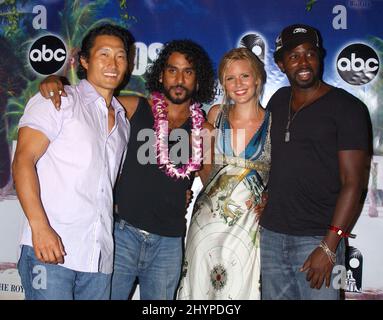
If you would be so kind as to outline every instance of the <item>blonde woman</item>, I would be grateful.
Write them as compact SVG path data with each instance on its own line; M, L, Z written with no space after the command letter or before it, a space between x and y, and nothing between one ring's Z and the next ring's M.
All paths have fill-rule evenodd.
M237 48L226 53L222 59L219 68L219 78L225 93L224 102L211 108L208 114L208 120L216 129L214 166L209 179L196 201L188 234L182 276L178 292L178 299L260 299L260 265L258 217L253 210L260 202L268 181L270 161L270 133L271 115L260 105L260 98L266 78L263 64L252 52L245 48Z

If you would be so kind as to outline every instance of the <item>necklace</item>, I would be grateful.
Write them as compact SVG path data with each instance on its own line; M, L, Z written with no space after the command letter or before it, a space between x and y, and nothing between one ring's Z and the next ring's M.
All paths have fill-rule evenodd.
M320 80L318 86L315 90L305 102L300 106L292 117L291 116L291 112L292 106L291 108L292 102L292 91L291 91L288 108L288 113L287 124L285 130L285 138L284 140L286 143L290 141L290 126L293 121L297 115L316 93L317 93L321 86L321 82Z
M191 138L192 154L187 163L177 169L176 166L169 158L168 141L169 132L168 125L167 113L166 109L167 105L162 94L158 92L154 92L152 95L153 101L152 111L154 116L154 126L156 141L154 146L157 153L157 162L160 169L164 171L167 176L177 179L182 178L182 179L186 178L190 179L191 172L199 170L201 166L202 158L202 141L201 136L202 124L204 121L204 117L199 104L197 103L190 105L190 116L192 120Z

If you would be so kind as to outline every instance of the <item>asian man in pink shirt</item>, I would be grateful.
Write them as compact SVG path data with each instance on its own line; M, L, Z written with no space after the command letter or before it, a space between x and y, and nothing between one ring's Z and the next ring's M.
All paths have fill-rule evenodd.
M56 110L51 101L38 94L31 98L20 121L17 147L13 164L13 173L17 194L27 219L21 237L21 254L18 264L18 268L27 299L37 300L52 299L78 300L89 299L110 299L110 284L113 265L113 215L112 211L113 201L112 191L126 151L130 128L125 115L124 109L113 95L114 91L126 78L129 63L128 59L133 43L133 38L127 30L121 27L108 24L92 29L84 38L79 56L79 66L78 75L81 80L78 85L65 87L67 96L62 98L62 107L60 111Z

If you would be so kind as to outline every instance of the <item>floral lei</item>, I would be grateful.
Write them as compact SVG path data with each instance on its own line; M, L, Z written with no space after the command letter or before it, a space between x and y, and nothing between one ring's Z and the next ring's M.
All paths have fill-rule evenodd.
M199 170L201 166L202 158L202 140L200 136L204 119L200 106L200 104L196 103L190 105L190 113L192 121L192 155L189 159L187 164L185 164L179 168L176 168L175 164L169 159L168 140L169 131L168 126L167 112L166 109L167 105L162 94L158 92L152 93L153 105L152 110L154 117L154 127L156 138L156 142L154 146L157 152L157 162L160 168L164 171L167 176L178 179L180 178L184 179L186 176L189 180L191 172Z

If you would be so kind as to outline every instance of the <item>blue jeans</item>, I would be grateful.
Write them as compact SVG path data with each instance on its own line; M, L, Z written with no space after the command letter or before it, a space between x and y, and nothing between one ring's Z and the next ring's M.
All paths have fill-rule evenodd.
M306 272L299 271L310 254L319 244L324 236L295 236L273 232L261 227L260 247L261 251L261 269L262 299L265 300L331 300L338 300L340 297L339 285L337 281L340 277L340 271L345 272L341 266L334 266L329 289L325 287L325 282L320 289L310 288L310 282L306 280ZM337 251L337 265L344 265L345 257L345 250L344 241L340 241Z
M109 300L110 296L111 274L82 272L72 270L59 265L51 264L47 264L42 262L36 258L33 248L29 246L23 245L20 258L18 262L18 269L25 295L25 300Z
M134 283L138 277L140 292L140 296L141 300L170 300L174 299L180 277L182 258L182 253L183 241L182 237L169 237L161 236L143 231L134 227L123 220L117 219L115 223L114 233L115 245L114 268L112 279L112 287L111 300L128 300Z

